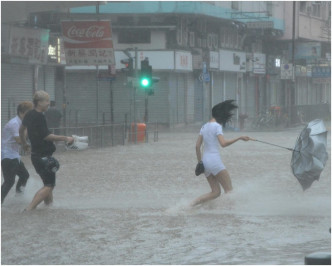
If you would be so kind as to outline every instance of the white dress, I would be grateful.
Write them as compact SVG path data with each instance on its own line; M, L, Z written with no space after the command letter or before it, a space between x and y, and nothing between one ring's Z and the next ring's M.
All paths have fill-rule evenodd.
M203 152L203 156L202 160L204 165L205 171L205 176L207 177L211 174L215 176L222 170L226 169L221 159L219 148L220 144L218 140L218 135L223 135L222 126L216 122L208 122L200 129L200 134L203 138L204 147Z

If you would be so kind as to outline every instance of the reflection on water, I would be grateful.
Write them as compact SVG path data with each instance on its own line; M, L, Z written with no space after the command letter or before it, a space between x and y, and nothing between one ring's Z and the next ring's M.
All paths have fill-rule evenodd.
M30 201L41 184L27 156L24 161L31 174L24 196L18 197L11 191L2 207L2 264L303 264L305 254L318 251L330 251L331 195L331 164L329 159L319 182L315 182L305 193L291 173L290 164L291 152L253 142L239 142L221 151L223 160L231 175L234 191L202 206L190 209L189 204L193 199L210 190L204 176L195 177L194 170L196 160L194 149L197 133L161 133L159 142L139 145L73 152L57 153L61 165L54 194L55 202L50 209L42 205L34 212L23 214L19 213ZM286 132L262 133L247 133L253 137L285 146L293 147L299 129ZM226 138L236 137L240 133L228 132ZM330 134L328 142L330 157Z

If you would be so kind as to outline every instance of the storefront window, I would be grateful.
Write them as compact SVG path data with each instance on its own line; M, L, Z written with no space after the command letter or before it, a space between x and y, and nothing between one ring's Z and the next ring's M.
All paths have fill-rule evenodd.
M121 29L123 30L119 31L118 38L118 42L122 44L142 43L151 43L151 34L150 30L144 29L134 29L136 30L128 29Z

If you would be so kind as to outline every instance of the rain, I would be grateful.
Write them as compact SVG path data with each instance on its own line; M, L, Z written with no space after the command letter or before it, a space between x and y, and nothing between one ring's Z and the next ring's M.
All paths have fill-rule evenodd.
M24 211L43 184L32 163L29 152L21 151L21 159L30 175L23 193L16 193L13 185L1 207L1 264L6 265L204 265L303 265L307 255L320 252L331 256L331 138L330 23L330 2L304 2L180 1L122 2L110 1L22 2L2 1L2 46L1 119L2 129L16 114L16 106L23 101L32 100L34 91L45 90L61 115L61 123L49 127L52 134L83 137L84 144L75 150L61 141L55 142L56 151L53 155L59 163L53 195L55 201L50 205L40 203L34 211ZM197 162L195 147L201 127L211 119L211 110L214 105L232 98L237 106L231 121L222 128L226 140L248 135L252 140L237 142L219 150L232 182L233 190L227 194L221 189L222 196L192 208L191 204L197 197L212 191L204 175L194 175ZM319 166L307 156L311 151L301 154L294 150L302 146L297 143L311 133L310 129L301 134L314 119L320 122L319 155L325 155ZM306 157L300 164L302 169L314 164L315 176L309 170L301 174L310 179L309 186L291 166L302 154ZM103 38L105 31L107 35L97 48L78 38ZM311 24L310 29L306 28L315 16L321 17L322 25ZM34 43L36 49L29 51L29 41ZM303 146L319 137L301 142ZM320 28L320 36L314 34ZM82 30L88 24L89 30Z
M291 151L254 142L240 142L222 150L222 157L233 181L233 191L205 205L193 209L189 209L190 202L200 195L209 192L209 187L203 175L196 177L194 171L196 161L194 149L199 127L183 132L176 131L160 133L159 141L143 144L77 151L60 152L61 146L55 155L61 165L57 177L53 206L47 207L42 204L33 212L25 214L19 213L31 200L34 194L43 184L34 170L29 157L24 157L24 162L31 175L23 196L16 196L12 190L2 207L2 264L303 264L304 256L310 253L320 251L328 252L330 248L331 171L330 152L328 161L319 181L313 183L311 188L304 192L290 169ZM287 131L271 132L240 132L243 134L292 147L301 128L297 127ZM227 138L237 137L241 133L225 132ZM332 147L329 132L328 151Z

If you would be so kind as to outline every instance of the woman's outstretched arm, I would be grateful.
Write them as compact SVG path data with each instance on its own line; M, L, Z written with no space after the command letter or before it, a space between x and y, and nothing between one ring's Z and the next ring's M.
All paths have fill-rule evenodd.
M247 141L251 139L247 136L242 136L234 139L228 140L227 140L222 136L224 135L218 135L218 139L220 144L223 148L233 144L234 143L240 140Z

